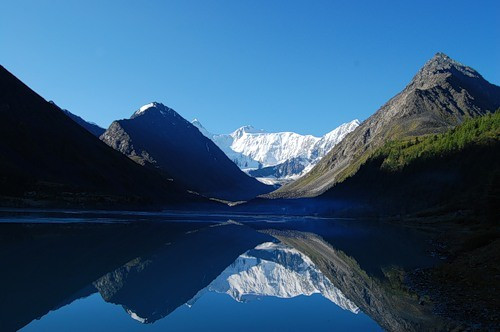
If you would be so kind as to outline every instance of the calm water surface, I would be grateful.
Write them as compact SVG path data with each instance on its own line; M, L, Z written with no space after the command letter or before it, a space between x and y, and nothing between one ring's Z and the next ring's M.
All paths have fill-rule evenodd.
M394 278L401 270L429 266L434 263L427 244L421 235L383 223L367 221L309 218L173 214L72 212L68 211L3 211L0 215L0 258L6 268L0 276L0 330L51 331L167 330L175 331L226 330L251 331L344 331L417 330L437 324L432 315L415 297L400 288Z

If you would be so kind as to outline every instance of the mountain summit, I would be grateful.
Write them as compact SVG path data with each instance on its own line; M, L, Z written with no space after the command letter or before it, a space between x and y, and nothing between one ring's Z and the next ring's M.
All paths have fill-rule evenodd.
M140 164L159 170L167 177L189 189L210 197L229 200L240 200L249 199L265 192L269 192L272 188L261 183L242 172L212 141L207 138L193 125L172 109L158 102L153 102L139 108L129 119L114 121L101 137L105 143L128 156Z
M436 53L418 72L404 90L392 98L375 113L349 134L322 159L308 174L294 182L279 189L270 197L291 197L314 196L321 194L338 182L355 173L361 164L365 162L374 150L390 140L423 135L441 133L454 127L469 118L485 114L496 110L500 105L500 87L489 83L475 70L459 63L442 53Z
M180 117L180 116L177 112L161 103L157 102L154 102L141 106L136 112L135 111L131 117L131 119L135 118L142 115L151 114L159 114L163 116L167 116Z
M482 78L479 73L470 67L464 65L454 60L443 53L436 53L418 72L412 80L410 84L414 85L418 88L427 88L439 81L439 79L454 73L474 78Z

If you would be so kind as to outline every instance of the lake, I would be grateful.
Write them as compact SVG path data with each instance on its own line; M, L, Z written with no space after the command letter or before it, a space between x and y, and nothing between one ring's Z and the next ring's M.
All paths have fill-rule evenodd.
M401 281L405 271L434 265L437 259L431 255L431 247L423 234L380 221L270 216L197 214L168 212L160 213L53 211L33 211L3 210L0 214L0 258L4 267L0 277L0 330L47 331L161 331L237 330L242 331L358 331L439 329L442 323L422 300L403 286Z

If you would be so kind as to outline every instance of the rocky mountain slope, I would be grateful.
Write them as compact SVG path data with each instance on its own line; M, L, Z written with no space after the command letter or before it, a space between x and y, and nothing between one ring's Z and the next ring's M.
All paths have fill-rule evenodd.
M467 118L485 114L495 110L500 106L500 87L489 83L475 70L459 63L442 53L438 53L423 66L404 90L391 99L374 114L366 120L328 153L308 174L296 181L279 189L269 196L274 197L294 197L315 196L324 192L338 182L353 174L375 149L381 146L389 140L444 132L463 122Z
M378 149L360 168L356 174L330 189L315 199L319 200L344 202L343 206L334 207L333 204L325 204L324 208L329 209L328 214L335 214L342 210L363 212L373 215L405 215L423 211L439 213L474 211L474 216L479 216L496 222L498 215L496 208L500 201L500 176L498 172L500 165L500 110L494 113L471 119L443 134L391 142Z
M270 133L263 130L258 130L251 126L244 126L229 134L211 134L196 118L192 123L199 129L201 133L212 140L232 160L242 169L247 171L250 175L272 183L279 182L288 182L306 173L325 155L350 132L360 124L358 120L343 124L321 137L317 137L310 135L302 135L292 132L284 132Z
M101 137L101 140L113 148L121 152L140 164L154 168L160 171L185 187L209 197L229 200L233 201L249 199L272 190L272 187L265 185L244 173L210 140L200 133L198 129L172 109L160 103L152 103L143 106L128 119L115 121L111 125Z
M138 165L109 147L68 117L56 106L46 101L0 65L0 161L0 203L6 205L47 204L52 203L62 207L68 204L83 206L91 205L100 206L110 206L116 204L126 204L129 208L139 203L145 207L147 203L172 204L191 199L192 195L158 174Z

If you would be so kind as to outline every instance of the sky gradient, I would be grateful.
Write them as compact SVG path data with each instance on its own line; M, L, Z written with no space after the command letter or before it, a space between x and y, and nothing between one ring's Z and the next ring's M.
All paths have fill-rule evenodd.
M322 135L344 122L357 118L363 121L406 85L419 68L438 51L476 69L490 82L500 85L500 1L343 1L127 1L15 0L0 3L0 63L45 98L105 128L115 119L127 118L142 105L155 100L173 108L189 121L196 117L213 133L227 133L247 123L270 131L294 131L304 134Z

